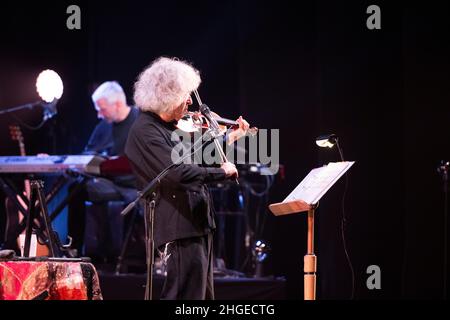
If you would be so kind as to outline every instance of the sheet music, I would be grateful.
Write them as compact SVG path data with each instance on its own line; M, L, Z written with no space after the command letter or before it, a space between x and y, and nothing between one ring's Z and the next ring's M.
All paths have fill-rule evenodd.
M320 199L331 187L354 163L354 161L349 162L333 162L324 167L313 169L303 180L286 198L282 203L297 200L302 200L311 205L316 204Z

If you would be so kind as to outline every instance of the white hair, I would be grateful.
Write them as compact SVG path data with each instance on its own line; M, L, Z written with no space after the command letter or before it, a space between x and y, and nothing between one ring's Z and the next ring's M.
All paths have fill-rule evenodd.
M197 89L201 82L199 71L187 62L179 60L175 58L160 57L153 61L139 76L137 81L134 86L135 90L134 95L134 99L137 106L143 111L151 111L157 113L169 113L183 102L192 91Z
M126 105L126 97L123 89L118 82L114 81L108 81L103 83L96 89L92 95L92 99L94 103L102 98L107 100L110 105L118 101L123 101Z

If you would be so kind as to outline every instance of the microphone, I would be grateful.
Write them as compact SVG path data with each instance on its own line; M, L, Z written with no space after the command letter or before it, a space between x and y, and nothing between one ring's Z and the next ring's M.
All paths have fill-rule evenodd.
M199 109L203 116L209 121L211 129L211 133L210 134L213 139L217 149L223 162L228 162L228 160L219 142L218 143L217 137L222 135L219 125L216 119L213 117L209 108L206 104L201 103L201 101L197 91L195 89L194 92L199 103ZM239 182L236 176L236 183L239 184Z
M54 98L52 102L48 103L43 103L42 105L44 109L44 121L50 119L57 114L57 105L58 99Z
M201 104L199 108L200 112L204 115L209 122L211 127L211 128L216 136L219 136L220 134L220 128L218 123L216 119L213 117L209 108L206 104Z

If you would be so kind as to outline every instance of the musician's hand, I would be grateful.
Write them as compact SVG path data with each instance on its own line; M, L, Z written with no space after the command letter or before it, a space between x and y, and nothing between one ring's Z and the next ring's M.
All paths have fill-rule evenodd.
M228 136L229 137L228 142L229 145L233 143L242 137L246 135L248 130L250 126L248 122L240 116L236 121L239 125L239 127L230 132Z
M45 153L38 153L36 156L39 158L44 158L49 157L49 154Z
M229 162L224 162L221 166L221 168L225 171L226 177L231 177L235 176L237 179L238 175L238 172L235 165L233 163Z

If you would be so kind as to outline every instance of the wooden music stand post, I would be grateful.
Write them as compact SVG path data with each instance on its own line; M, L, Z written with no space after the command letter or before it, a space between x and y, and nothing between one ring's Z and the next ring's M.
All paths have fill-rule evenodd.
M340 162L330 163L326 166L313 169L291 193L283 202L269 205L270 211L277 216L303 212L308 212L307 231L307 251L304 257L304 300L316 300L316 284L317 258L314 252L314 218L315 210L319 201L322 197L334 184L355 162L345 162Z

